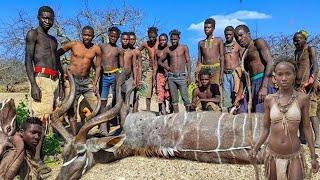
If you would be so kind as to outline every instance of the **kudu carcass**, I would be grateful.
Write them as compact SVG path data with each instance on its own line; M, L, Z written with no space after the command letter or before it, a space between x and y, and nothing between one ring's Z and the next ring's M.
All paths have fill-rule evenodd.
M230 115L225 113L207 112L180 113L163 116L156 116L151 113L136 113L128 115L124 124L123 134L119 136L87 139L87 134L89 130L95 126L108 121L116 116L119 112L123 103L123 100L120 95L120 87L125 78L123 74L117 76L116 88L117 92L117 103L113 108L104 113L93 118L82 127L76 137L73 138L63 127L58 120L59 117L66 109L71 98L60 108L55 111L52 116L52 124L64 138L67 142L63 150L63 164L57 179L78 179L93 166L97 163L106 163L129 156L136 155L141 155L170 158L168 157L175 157L207 162L220 163L238 163L247 164L250 162L249 153L250 148L249 133L249 129L252 128L254 142L258 138L262 122L263 114L252 114L253 121L250 125L248 114ZM262 157L260 153L257 160L262 161Z

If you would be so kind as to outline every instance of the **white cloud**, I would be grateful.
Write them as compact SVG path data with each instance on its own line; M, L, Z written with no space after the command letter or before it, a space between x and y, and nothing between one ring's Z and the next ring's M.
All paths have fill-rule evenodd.
M231 25L235 27L236 26L242 24L246 24L243 20L265 19L271 18L271 16L267 14L255 11L253 11L241 10L230 14L224 15L214 15L210 17L213 18L216 20L215 36L223 36L223 32L225 27ZM203 34L203 27L204 21L197 23L192 23L188 28L188 30L192 30L200 32Z

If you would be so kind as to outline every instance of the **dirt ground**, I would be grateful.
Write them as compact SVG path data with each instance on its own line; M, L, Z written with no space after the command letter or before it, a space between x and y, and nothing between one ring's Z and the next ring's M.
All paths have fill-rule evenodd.
M134 157L130 157L108 164L96 164L89 172L84 175L82 179L86 180L99 179L125 180L148 179L196 179L213 179L222 180L226 179L230 180L240 180L255 179L255 176L252 165L245 165L215 164L203 163L192 161L176 159L162 159L156 158ZM17 103L25 97L25 93L0 93L0 100L2 101L6 98L14 98ZM61 166L62 162L60 161L49 166L53 168L53 171L47 179L54 179L57 175ZM145 110L145 100L141 98L138 109ZM153 111L157 111L157 104L153 101L151 109ZM263 166L259 165L261 179L263 179ZM310 162L308 150L305 145L307 162ZM312 179L320 179L320 175L319 173L312 177ZM317 154L320 154L320 149L316 149ZM184 106L180 106L181 111Z

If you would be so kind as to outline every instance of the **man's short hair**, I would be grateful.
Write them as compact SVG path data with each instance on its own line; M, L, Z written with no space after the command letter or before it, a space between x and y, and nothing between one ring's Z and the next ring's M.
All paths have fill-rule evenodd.
M118 27L114 26L113 26L109 28L108 29L109 34L111 31L115 31L118 35L118 37L121 33L120 29Z
M209 18L205 20L204 24L211 24L213 28L215 28L215 24L216 24L215 20L213 18Z
M202 75L206 75L210 76L211 75L210 70L206 69L202 69L201 71L200 69L199 76L200 77Z
M296 36L298 34L302 35L305 39L306 41L309 35L309 33L307 31L303 30L298 30L300 31L296 32L294 36Z
M38 10L38 16L40 16L40 14L44 12L48 12L52 14L54 17L54 12L52 8L48 6L41 6Z
M226 33L228 31L232 31L234 34L235 28L234 30L233 26L228 26L224 29L224 33Z
M164 37L167 39L168 39L168 35L165 33L163 33L159 35L159 37L163 36Z
M127 33L131 36L136 36L135 32L130 31L130 32Z
M94 29L90 26L84 26L82 30L82 31L87 30L93 31L92 32L94 35Z
M150 27L149 27L147 31L147 33L151 33L152 32L156 34L158 33L158 28L154 27L154 26Z
M30 125L34 124L42 126L42 124L41 120L37 117L27 117L23 123L21 127L22 130L27 130L30 126Z
M180 37L181 32L176 29L174 29L170 31L169 34L170 36L174 35L178 35L176 36Z
M249 26L247 26L243 24L242 25L238 25L235 29L235 31L237 31L241 29L245 31L247 33L251 32L250 31L248 27Z
M125 35L129 36L129 33L127 32L122 32L121 35L121 37Z

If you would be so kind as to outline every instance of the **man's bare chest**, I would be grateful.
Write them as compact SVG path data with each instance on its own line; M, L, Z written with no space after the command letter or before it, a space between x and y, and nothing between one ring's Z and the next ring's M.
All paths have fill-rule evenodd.
M212 92L208 89L207 89L203 91L200 91L199 93L199 97L202 98L212 98L213 96Z
M48 37L45 37L42 36L38 37L38 40L36 46L35 45L36 50L44 51L48 51L55 50L57 49L57 45L56 41L55 41L52 39Z
M72 55L78 58L91 59L93 59L95 57L96 53L94 49L92 47L90 48L80 47L82 46L78 47L80 46L73 48L72 51Z
M116 49L106 49L102 51L102 58L105 59L109 59L107 60L113 59L119 57L119 53L120 54L118 50Z
M180 47L175 48L177 49L171 50L169 52L169 56L174 59L176 59L182 57L184 54L184 52L182 48Z

